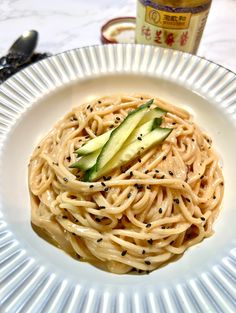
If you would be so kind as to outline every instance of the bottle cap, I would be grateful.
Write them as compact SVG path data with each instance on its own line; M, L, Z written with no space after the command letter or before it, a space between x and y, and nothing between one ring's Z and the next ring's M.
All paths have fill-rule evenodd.
M102 26L101 31L101 39L102 43L135 43L135 38L136 18L134 17L119 17L110 20Z

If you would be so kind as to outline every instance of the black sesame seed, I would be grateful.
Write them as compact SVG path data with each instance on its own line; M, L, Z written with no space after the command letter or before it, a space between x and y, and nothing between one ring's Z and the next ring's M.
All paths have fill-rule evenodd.
M98 241L96 242L101 242L103 239L104 238L100 238L96 240Z
M140 164L142 162L140 158L139 157L138 161Z
M147 170L143 173L147 174L149 171L150 170Z
M110 189L107 187L103 189L105 190L104 191L106 192Z
M186 198L186 201L190 203L191 202L189 198Z
M142 252L143 255L147 252L143 249Z
M146 224L146 228L150 228L151 227L151 223L147 223L149 224Z
M143 97L140 97L140 100L143 100Z
M192 138L193 139L191 139L193 143L194 141L196 140Z
M145 264L150 265L151 265L151 262L147 260L146 259Z
M132 194L131 193L130 191L127 196L127 198L130 198Z
M65 158L70 162L71 161L71 157L69 156Z
M93 188L94 186L95 185L90 185L89 188Z
M91 137L88 135L84 137L86 138L84 139L89 139Z
M216 199L216 196L214 194L213 199Z
M141 141L142 141L142 138L141 137L137 137L138 140Z
M156 174L154 174L153 177L154 180L156 178Z
M99 99L98 103L101 104L102 103Z
M159 170L155 170L156 173L159 173Z
M62 179L66 182L68 182L68 179L65 177Z
M99 205L98 210L107 208L104 206L100 206Z
M143 186L139 184L136 183L134 186L135 187L139 190L143 189Z
M176 122L173 122L172 125L176 125Z
M36 148L40 149L42 147L39 146Z
M66 216L62 216L63 219L68 219L68 217Z
M165 177L165 175L163 175L159 178L162 179L166 178Z
M163 229L165 229L165 226L160 227Z
M121 253L121 256L125 256L127 252L127 250L123 250Z
M101 182L102 187L103 186L107 186L106 185L104 182Z
M114 125L110 125L109 127L110 129L114 128Z
M129 174L132 178L133 174L133 173L132 170Z
M172 177L174 175L172 171L169 171L169 173Z
M93 112L93 108L90 108L90 112Z
M116 117L116 121L117 119L118 121L122 119L120 117Z
M161 215L163 211L162 208L159 208L159 212Z
M202 179L204 178L204 175L203 175L199 178Z
M153 243L153 239L152 238L146 241L148 242L148 243L152 245Z
M148 186L145 188L151 190L151 186Z
M166 160L167 157L165 156L163 156L162 160Z
M90 105L89 106L88 104L87 109L90 109Z
M201 220L204 221L205 221L205 217L201 217Z
M174 199L173 201L177 204L179 204L179 199Z
M76 236L76 233L72 233L73 236Z

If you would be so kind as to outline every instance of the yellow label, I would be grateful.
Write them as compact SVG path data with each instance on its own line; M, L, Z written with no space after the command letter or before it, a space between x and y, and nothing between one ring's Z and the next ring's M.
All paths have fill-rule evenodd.
M175 49L192 53L196 52L198 47L205 24L208 16L209 8L196 13L190 12L179 13L157 9L148 5L143 5L142 0L138 0L137 3L136 32L136 42L138 43L156 45L163 47Z
M191 13L176 13L168 12L160 10L157 10L149 6L146 7L145 21L150 24L156 26L157 26L168 29L187 29L189 26L190 21L191 17Z

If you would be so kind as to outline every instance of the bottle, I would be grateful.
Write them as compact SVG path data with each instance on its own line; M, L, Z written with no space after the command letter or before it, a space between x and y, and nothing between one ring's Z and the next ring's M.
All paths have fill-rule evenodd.
M156 45L167 48L170 48L196 54L202 35L206 22L211 4L211 0L137 0L136 34L136 43Z

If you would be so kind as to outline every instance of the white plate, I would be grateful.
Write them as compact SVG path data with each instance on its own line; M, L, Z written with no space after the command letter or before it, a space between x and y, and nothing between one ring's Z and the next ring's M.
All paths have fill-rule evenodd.
M133 45L108 45L78 49L54 56L29 67L6 81L0 88L0 105L1 173L0 178L1 198L0 202L1 208L0 240L1 248L1 312L51 312L116 313L199 312L236 312L236 233L235 229L236 211L235 207L236 169L235 163L236 147L236 76L222 67L195 56L149 46ZM45 135L56 121L74 106L98 96L120 92L124 93L139 92L150 93L175 104L184 106L192 112L196 121L213 137L214 143L222 158L226 185L223 209L214 226L215 235L187 251L181 259L147 275L116 275L102 271L86 263L78 262L40 238L31 228L30 219L30 208L27 183L27 165L31 152L41 137Z

